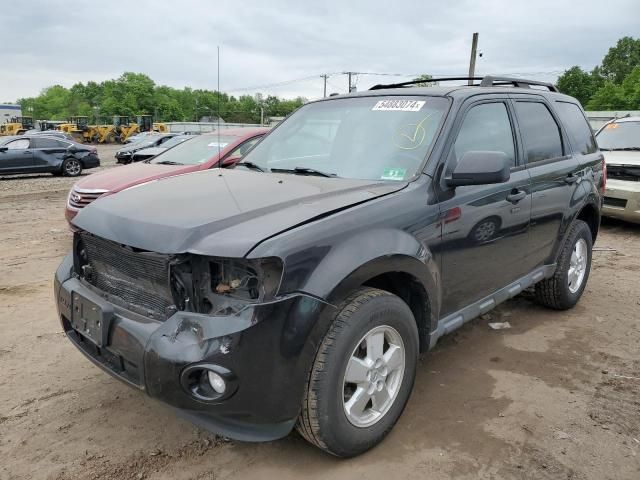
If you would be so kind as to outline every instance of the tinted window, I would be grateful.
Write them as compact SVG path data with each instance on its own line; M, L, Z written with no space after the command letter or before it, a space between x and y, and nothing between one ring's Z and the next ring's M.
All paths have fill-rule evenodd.
M563 156L563 151L560 131L558 126L545 104L536 102L516 102L516 110L518 117L518 121L525 148L527 163L535 162Z
M621 121L607 124L597 135L597 141L600 148L609 150L624 149L636 149L640 148L640 121Z
M11 142L6 145L9 150L14 150L25 149L29 148L29 139L20 139Z
M60 145L58 141L52 138L43 138L39 137L32 140L34 144L32 148L44 149L45 148L60 148Z
M451 171L467 151L497 151L505 153L510 160L512 166L515 166L515 150L512 129L506 105L501 103L487 103L476 106L469 110L465 117L454 146L452 153L456 159L448 165Z
M583 154L584 155L593 153L598 149L590 127L580 108L575 104L564 102L556 102L556 109L561 120L569 134L574 152Z

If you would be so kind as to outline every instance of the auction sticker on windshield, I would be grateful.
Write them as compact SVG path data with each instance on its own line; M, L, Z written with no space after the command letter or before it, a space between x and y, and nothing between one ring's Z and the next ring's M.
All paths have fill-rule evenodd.
M392 100L388 99L386 100L381 100L376 103L372 109L374 111L402 111L415 112L420 111L423 106L426 102L424 101L413 100L403 99L394 99Z

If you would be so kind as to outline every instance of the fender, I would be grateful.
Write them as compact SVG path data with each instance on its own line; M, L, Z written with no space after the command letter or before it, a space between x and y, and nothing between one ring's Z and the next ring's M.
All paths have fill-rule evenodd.
M579 200L580 206L574 210L567 227L563 229L562 233L557 242L552 255L552 263L557 263L558 257L567 238L570 229L568 227L577 219L582 219L588 223L592 231L593 239L594 244L598 231L601 218L600 211L601 199L597 189L592 182L582 182L580 190L583 196ZM596 219L583 216L587 208L591 208L596 215Z
M336 305L351 292L371 279L386 273L403 273L408 275L423 288L428 304L425 305L424 328L420 332L423 339L436 329L441 302L440 279L439 266L430 249L411 234L402 230L378 228L364 231L360 231L336 244L326 248L317 247L315 252L302 251L284 257L285 271L280 293L302 292L330 303L328 309L333 312ZM312 336L319 334L321 339L328 325L314 326ZM331 316L325 313L317 320L321 325L323 319Z
M382 274L389 273L404 273L410 276L421 285L427 298L425 328L419 328L421 350L425 351L429 347L431 334L436 330L441 301L440 282L440 271L431 251L410 234L401 230L387 229L376 229L359 233L331 248L313 268L306 272L300 271L310 266L305 262L295 262L295 258L317 258L305 256L306 252L300 252L285 258L285 277L281 285L281 295L287 291L287 286L298 285L298 290L312 296L326 300L325 304L316 303L317 314L312 316L293 315L292 319L297 317L295 328L287 326L286 330L296 330L300 351L299 361L306 375L309 371L318 349L334 318L337 305L354 290L368 281ZM303 276L305 281L298 283ZM299 321L305 317L308 321Z

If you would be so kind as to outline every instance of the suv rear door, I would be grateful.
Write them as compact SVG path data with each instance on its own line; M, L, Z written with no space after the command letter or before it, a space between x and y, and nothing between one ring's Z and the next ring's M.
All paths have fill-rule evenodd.
M555 246L564 233L575 212L571 207L577 203L574 199L581 180L581 167L576 158L572 155L566 134L549 103L541 95L511 94L518 125L518 130L524 150L524 158L532 183L532 204L530 234L530 253L522 260L529 270L553 262L552 255Z
M443 295L441 315L446 316L484 297L529 273L522 261L527 252L531 203L529 174L522 164L511 106L507 96L486 95L481 101L474 97L462 106L454 127L441 180L442 191L438 195L442 216L442 275ZM458 161L466 151L502 151L513 161L509 180L502 184L450 187L445 186L444 179L450 175Z

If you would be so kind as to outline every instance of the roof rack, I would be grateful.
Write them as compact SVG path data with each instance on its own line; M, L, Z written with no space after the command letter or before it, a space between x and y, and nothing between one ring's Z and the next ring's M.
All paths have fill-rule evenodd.
M537 81L518 78L494 76L486 76L484 77L449 77L435 78L416 80L392 84L379 84L372 87L368 90L374 90L400 88L425 83L445 81L458 81L462 80L471 81L480 81L480 84L471 84L471 86L489 87L509 85L520 88L529 88L533 86L547 87L550 92L558 92L557 87L551 83Z

